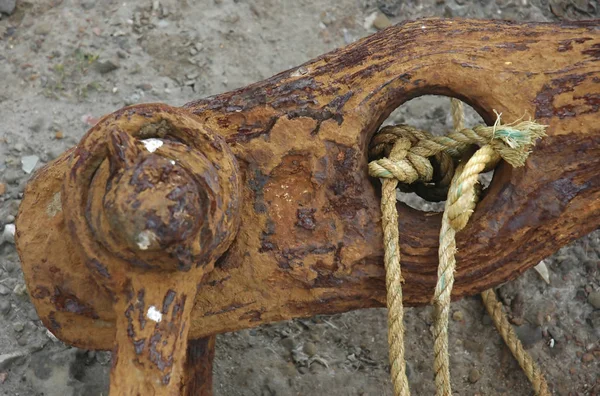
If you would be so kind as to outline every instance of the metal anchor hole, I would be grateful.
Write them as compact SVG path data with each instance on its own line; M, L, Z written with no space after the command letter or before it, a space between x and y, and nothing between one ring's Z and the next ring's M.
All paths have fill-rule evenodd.
M407 101L393 111L378 129L391 125L407 125L430 133L435 136L441 136L446 134L454 128L451 114L450 97L441 95L423 95ZM424 212L444 212L445 198L436 197L432 194L427 194L427 189L434 187L436 183L416 183L409 185L401 183L397 190L397 200L414 209ZM466 129L486 123L476 110L464 102L464 119ZM483 193L488 188L492 180L494 172L493 170L481 175L480 182ZM372 160L377 158L368 158Z

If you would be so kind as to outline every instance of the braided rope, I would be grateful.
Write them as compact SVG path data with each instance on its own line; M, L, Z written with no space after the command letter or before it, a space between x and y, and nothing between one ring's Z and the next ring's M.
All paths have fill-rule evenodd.
M398 183L429 182L434 176L434 170L429 158L435 158L442 169L436 182L450 183L440 236L438 279L433 300L436 313L434 328L434 364L436 388L436 395L451 395L448 346L448 331L450 299L454 279L456 243L455 234L465 227L477 201L478 193L478 175L485 170L493 168L501 158L514 166L523 165L535 140L544 135L545 127L530 121L521 122L517 124L500 125L500 114L494 127L479 126L469 130L463 127L462 103L452 100L452 115L457 129L447 136L437 137L408 126L384 127L372 140L370 150L371 157L384 155L388 157L369 162L369 174L382 180L382 222L384 237L388 319L388 338L392 379L396 395L404 396L410 394L406 373L402 296L402 283L396 202L396 188ZM466 163L461 163L455 170L452 158L462 156L472 143L482 146ZM530 358L523 367L536 367ZM527 354L520 348L514 356ZM539 382L539 376L532 376L535 380ZM515 341L511 339L512 344L517 345Z

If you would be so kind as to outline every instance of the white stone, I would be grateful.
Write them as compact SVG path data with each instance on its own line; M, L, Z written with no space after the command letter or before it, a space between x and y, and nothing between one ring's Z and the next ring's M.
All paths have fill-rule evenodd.
M0 242L4 242L14 244L14 237L16 229L14 224L5 224L4 228Z
M39 157L35 155L30 155L32 156L25 156L21 158L22 168L22 170L28 174L29 174L33 171L39 160Z
M548 269L544 261L542 259L534 268L547 284L550 284L550 280L549 273Z
M51 330L46 329L46 334L51 341L53 342L57 342L59 341L57 337L51 332L49 331Z
M372 27L373 23L377 17L378 13L377 10L366 17L363 24L364 29L368 30L369 29Z

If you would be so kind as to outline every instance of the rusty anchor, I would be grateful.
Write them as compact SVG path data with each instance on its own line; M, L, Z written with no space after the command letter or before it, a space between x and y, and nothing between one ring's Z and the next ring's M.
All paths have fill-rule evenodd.
M499 111L508 122L528 114L547 125L548 137L538 144L523 169L501 165L467 228L458 235L458 263L453 298L471 295L513 278L569 242L597 228L600 218L600 33L598 21L556 24L520 23L500 21L426 19L400 24L256 84L175 108L161 104L144 104L123 108L101 119L77 145L36 173L27 186L17 220L16 241L30 295L43 323L62 341L82 348L112 350L111 395L211 395L214 335L277 321L386 305L378 185L367 174L367 147L373 134L394 109L411 98L427 94L454 96L473 106L489 125ZM398 203L402 255L405 304L428 304L436 281L438 235L441 215L420 212Z

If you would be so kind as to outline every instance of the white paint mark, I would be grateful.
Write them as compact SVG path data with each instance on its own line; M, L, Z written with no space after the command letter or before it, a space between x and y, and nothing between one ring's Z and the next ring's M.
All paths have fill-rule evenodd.
M162 318L162 314L161 312L157 310L155 306L150 306L147 312L147 318L154 321L158 323L161 322Z
M138 247L142 250L147 250L156 237L155 236L151 231L145 230L138 235L137 242Z
M291 74L292 77L298 77L304 75L305 75L308 73L308 69L304 67L300 67Z
M62 211L61 193L60 191L55 193L53 197L51 202L47 205L46 212L49 217L54 217L59 213Z
M152 153L154 152L163 145L163 141L159 139L151 138L147 139L141 140L147 150Z
M173 166L174 165L177 163L173 160L170 160L170 162Z

